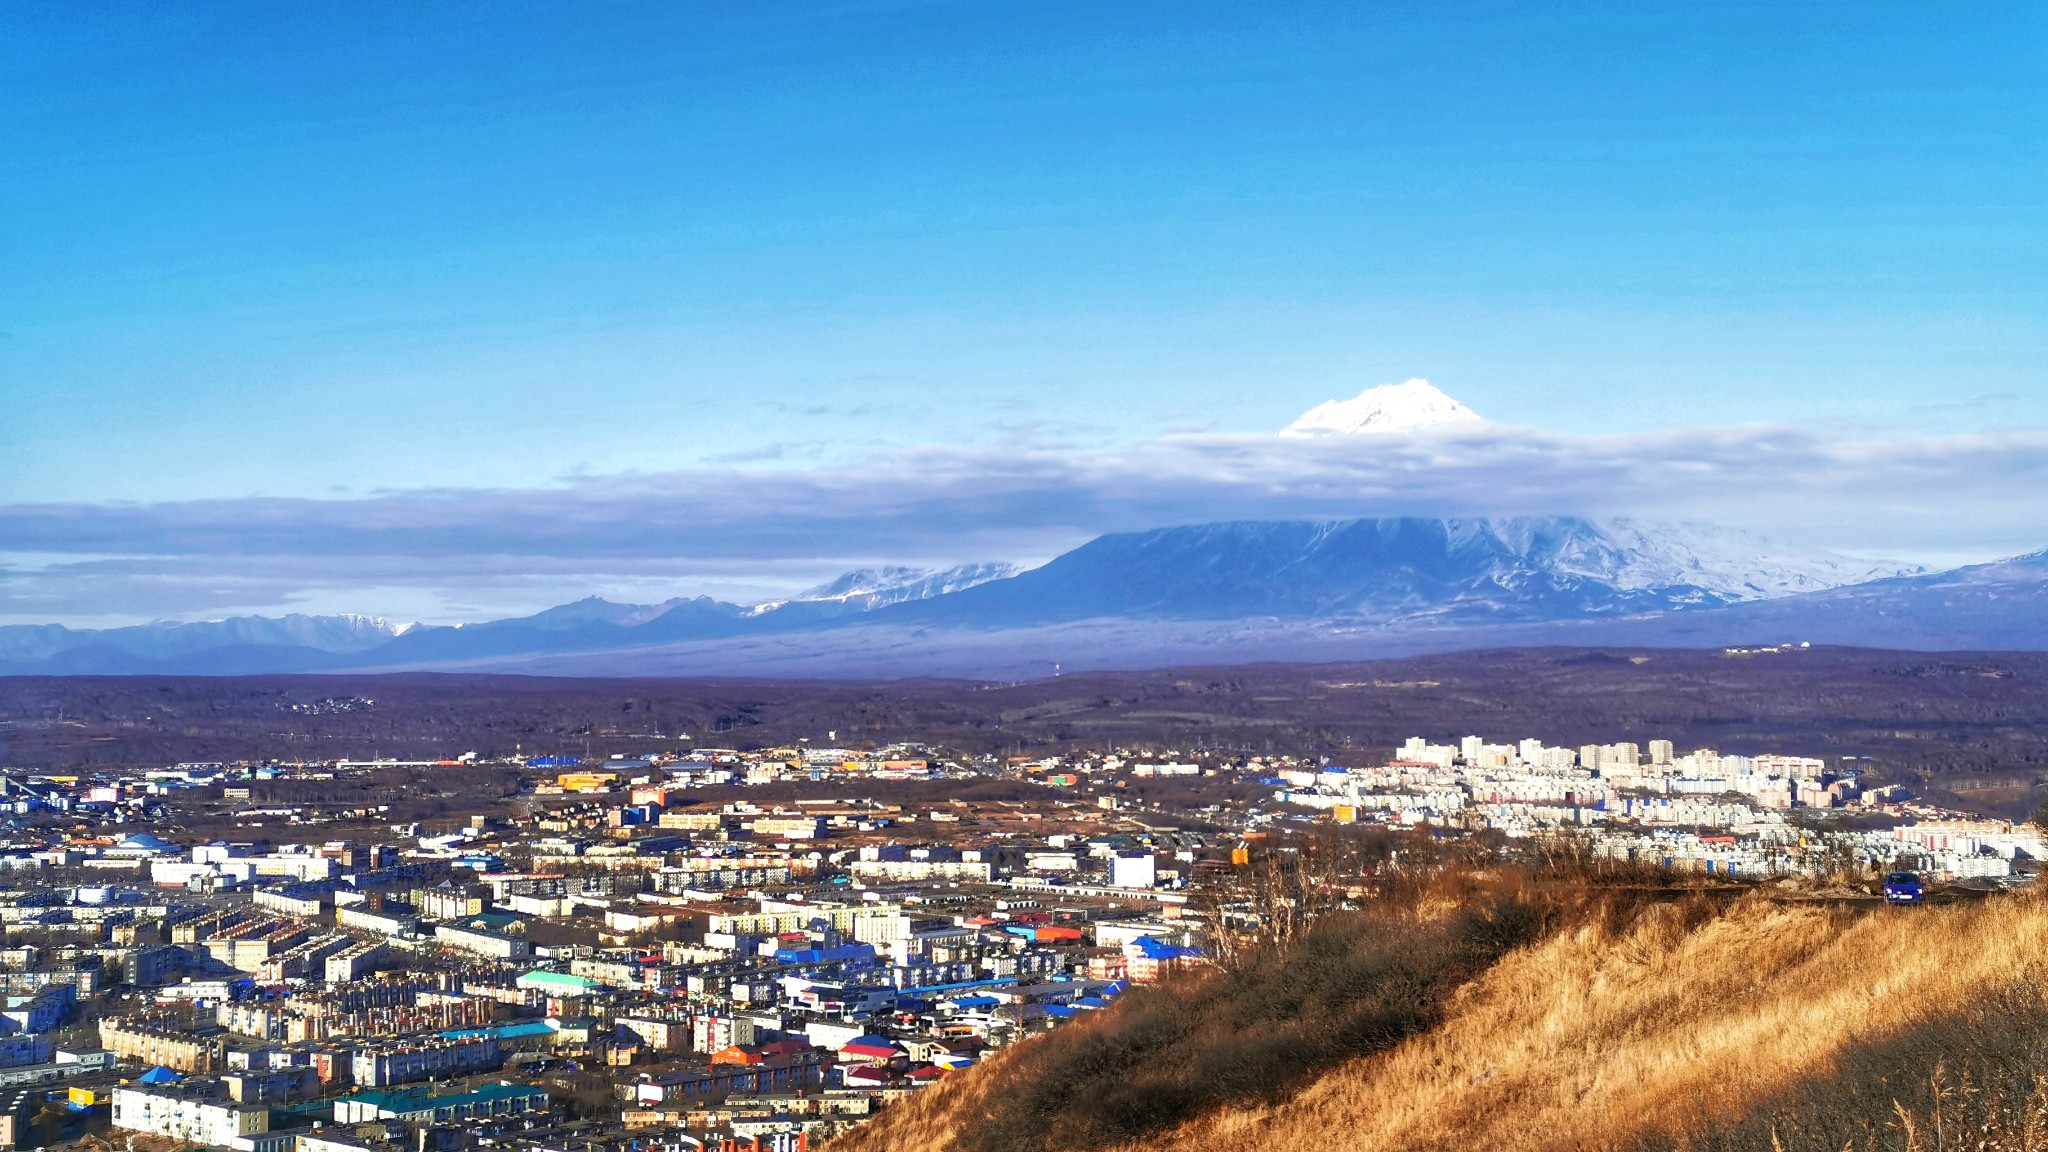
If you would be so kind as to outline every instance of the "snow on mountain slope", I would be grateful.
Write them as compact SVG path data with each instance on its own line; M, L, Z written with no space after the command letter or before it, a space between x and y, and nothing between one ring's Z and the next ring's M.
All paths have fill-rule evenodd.
M1216 523L1103 536L1032 571L928 602L894 608L883 616L985 627L1007 627L1096 618L1331 620L1385 625L1567 620L1703 608L1766 598L1902 569L1864 565L1838 557L1796 555L1739 534L1724 536L1633 522L1610 526L1574 516L1492 519L1398 519Z
M1701 523L1658 523L1619 518L1602 522L1603 532L1621 548L1627 560L1608 575L1621 587L1650 587L1686 583L1709 589L1737 601L1772 598L1927 572L1926 567L1885 560L1859 559L1820 550L1799 551L1747 532Z
M1006 563L973 563L942 569L890 566L849 571L829 582L803 591L791 598L791 602L839 602L869 608L910 601L924 600L1013 576L1019 571L1018 566Z
M1314 407L1280 432L1283 437L1301 438L1322 435L1397 432L1447 424L1476 423L1482 419L1476 412L1429 384L1427 380L1416 378L1397 384L1368 388L1350 400L1333 400Z

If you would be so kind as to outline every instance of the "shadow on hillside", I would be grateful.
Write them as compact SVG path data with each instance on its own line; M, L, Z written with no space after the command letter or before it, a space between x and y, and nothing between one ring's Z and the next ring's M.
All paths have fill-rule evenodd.
M2022 985L1982 998L1965 1012L1939 1017L1895 1036L1846 1049L1837 1065L1794 1087L1738 1123L1691 1126L1706 1133L1681 1144L1656 1143L1644 1152L1854 1152L1904 1150L1991 1152L2044 1147L2041 1078L2048 1073L2048 991Z

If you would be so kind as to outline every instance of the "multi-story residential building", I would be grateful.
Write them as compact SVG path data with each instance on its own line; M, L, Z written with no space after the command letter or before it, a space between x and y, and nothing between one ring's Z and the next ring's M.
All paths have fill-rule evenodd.
M380 941L369 941L355 944L326 957L323 964L323 975L330 984L344 984L357 981L373 972L385 954L385 944Z
M50 1060L52 1051L51 1040L45 1035L13 1035L0 1038L0 1067L16 1067L46 1063Z
M985 861L911 859L907 860L859 860L850 863L849 870L855 875L864 879L909 882L953 881L991 882L993 876L993 865Z
M1189 949L1159 941L1148 936L1138 938L1125 944L1123 948L1124 967L1127 978L1134 983L1149 983L1162 979L1188 962L1190 955Z
M473 885L444 884L436 887L417 889L412 894L414 906L420 916L432 920L459 920L480 915L489 907L490 898L488 889Z
M331 887L310 885L258 889L251 894L252 903L259 907L297 917L311 918L321 914L331 896Z
M823 1085L829 1057L815 1048L795 1041L777 1041L754 1051L720 1050L707 1065L673 1067L642 1074L632 1087L639 1104L649 1105L721 1098L730 1095L809 1090Z
M337 926L389 937L410 934L418 928L418 918L411 909L390 905L373 908L366 903L337 905L334 914Z
M689 1023L689 1049L702 1053L716 1052L735 1045L752 1045L761 1037L779 1031L783 1021L779 1018L745 1014L699 1013L691 1016Z
M398 1042L357 1051L351 1063L354 1082L362 1087L381 1087L444 1076L461 1075L498 1068L503 1062L503 1053L497 1040L491 1036L415 1042Z
M226 1073L220 1078L231 1101L244 1104L282 1104L313 1097L318 1094L320 1083L316 1069L308 1065L275 1068L239 1070Z
M101 1020L98 1028L101 1046L117 1057L165 1067L184 1073L211 1073L226 1067L227 1033L217 1028L190 1030L182 1022L109 1017Z
M5 1009L0 1009L0 1016L13 1024L16 1031L28 1033L46 1032L58 1026L77 1000L76 984L58 983L49 985L30 995L7 996Z
M190 958L183 949L165 945L138 946L123 955L119 977L129 985L143 988L152 987L168 982L181 972Z
M261 962L255 970L258 980L267 983L280 983L284 981L320 977L324 975L326 958L355 946L355 938L342 934L325 934L302 942Z
M216 960L240 971L256 973L265 961L311 938L314 930L302 921L254 920L234 925L203 941L201 946Z
M549 1107L547 1091L538 1087L502 1082L480 1086L468 1091L435 1096L421 1088L363 1092L335 1101L335 1117L337 1124L357 1124L389 1119L421 1125L485 1117L544 1111Z
M113 1089L111 1123L116 1128L159 1135L194 1144L215 1147L228 1147L269 1130L269 1109L262 1107L243 1107L225 1098L225 1094L216 1082L202 1081L158 1086L126 1085Z
M643 1047L651 1051L664 1053L685 1051L689 1049L690 1021L687 1017L680 1019L666 1019L648 1016L622 1016L617 1021L617 1027L636 1036Z
M485 927L462 924L440 924L435 927L435 940L447 946L489 958L503 960L520 959L531 955L531 945L525 939Z
M822 838L827 835L827 821L824 817L802 816L783 817L773 816L762 816L749 822L749 830L757 837L774 840L808 840Z

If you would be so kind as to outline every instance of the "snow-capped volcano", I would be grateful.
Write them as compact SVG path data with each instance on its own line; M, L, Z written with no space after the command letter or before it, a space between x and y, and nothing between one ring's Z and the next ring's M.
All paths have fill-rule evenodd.
M1314 407L1280 432L1280 436L1297 438L1333 434L1351 434L1404 431L1445 424L1478 422L1482 419L1476 412L1431 385L1427 380L1416 378L1402 383L1369 388L1350 400L1332 400Z

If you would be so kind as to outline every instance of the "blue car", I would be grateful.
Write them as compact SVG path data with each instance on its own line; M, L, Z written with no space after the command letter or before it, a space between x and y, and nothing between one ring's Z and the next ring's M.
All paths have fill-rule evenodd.
M1886 876L1883 885L1883 893L1886 901L1895 904L1912 904L1922 902L1925 892L1923 881L1915 874L1910 872L1894 872Z

